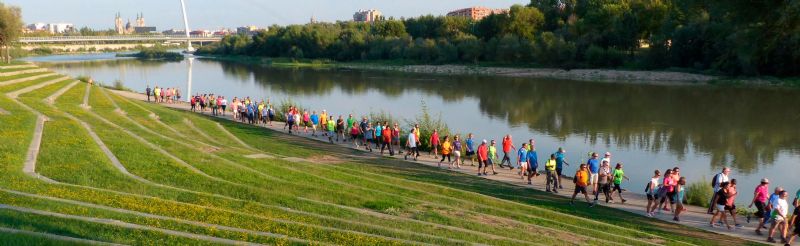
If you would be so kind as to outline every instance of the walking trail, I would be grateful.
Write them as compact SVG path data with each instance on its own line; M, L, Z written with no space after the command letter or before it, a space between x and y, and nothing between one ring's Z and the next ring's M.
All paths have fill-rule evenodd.
M758 242L765 242L766 236L759 236L754 233L758 221L754 220L747 224L745 216L738 217L740 223L744 227L731 230L724 228L709 226L710 216L706 212L707 208L687 205L687 211L681 214L681 222L672 221L673 216L671 212L664 212L653 217L661 220L722 234ZM515 185L545 191L545 175L535 177L531 185L527 185L527 180L520 179L517 170L501 169L495 165L498 175L480 176L487 179L509 183ZM598 206L606 206L638 214L645 215L645 208L647 200L645 195L626 191L624 195L627 201L625 204L618 203L618 196L613 203L598 202ZM563 187L556 195L567 197L571 197L574 186L571 179L565 177ZM411 162L436 167L439 159L423 154L417 161L407 160ZM449 169L453 171L473 175L477 175L477 166L471 166L468 161L459 169ZM146 96L138 93L110 90L119 95L137 100L146 101ZM190 105L184 102L173 104L161 104L167 107L190 111ZM327 142L327 138L317 137L312 137L308 134L295 134L295 136ZM282 128L282 122L271 126L260 126L279 132L285 132ZM587 206L581 194L576 197L576 206ZM352 142L334 142L339 146L353 149ZM234 121L230 114L219 117ZM396 155L392 157L385 155L386 157L402 159L404 155ZM380 155L379 151L374 151L372 155ZM447 168L446 162L442 167ZM365 151L362 147L359 151ZM628 187L629 191L634 188ZM577 162L571 165L578 165ZM729 223L733 224L730 218ZM243 146L248 146L242 142Z

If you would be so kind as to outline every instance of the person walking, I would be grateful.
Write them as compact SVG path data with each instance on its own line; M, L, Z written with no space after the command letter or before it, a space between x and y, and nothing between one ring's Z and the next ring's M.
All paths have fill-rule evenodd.
M453 150L452 152L454 156L454 162L456 166L457 169L460 169L461 164L463 164L463 161L461 157L462 149L462 144L458 135L456 135L453 139L453 144L452 142ZM454 163L451 163L451 167L452 165Z
M792 204L795 208L794 212L790 219L788 223L791 228L793 224L794 228L791 232L787 232L787 237L786 242L787 241L785 245L789 245L793 244L794 240L800 233L800 188L796 193Z
M336 128L335 122L333 118L333 116L329 116L329 119L326 121L327 125L327 132L328 138L330 143L334 143L333 140L333 139L335 132L335 126ZM370 152L372 151L371 148L369 148ZM371 130L371 126L370 129L368 130Z
M711 186L712 184L714 194L716 195L718 190L720 189L720 184L724 182L728 182L730 181L729 176L730 170L728 167L724 167L721 172L717 174L712 178L712 181ZM712 214L714 206L713 202L715 199L712 195L711 202L711 203L707 212L708 214Z
M484 139L480 145L478 146L477 151L478 169L477 174L478 176L485 175L487 174L486 169L488 165L488 148L487 141ZM480 170L483 169L483 172Z
M398 154L402 154L403 152L401 145L400 138L401 131L398 125L399 124L395 122L392 131L392 144L396 145L397 151L398 149ZM355 139L352 140L355 141Z
M565 165L569 166L569 163L567 163L565 157L565 153L566 151L561 147L560 146L555 154L556 160L556 169L557 177L558 181L557 182L559 185L559 189L563 189L562 182L562 178L563 174L562 173L563 169L563 165Z
M528 165L527 160L528 159L527 152L527 144L523 143L521 148L518 149L517 154L518 159L517 166L520 169L519 174L520 178L523 179L527 173L526 174Z
M789 205L787 201L788 192L784 190L779 193L779 196L773 204L772 202L772 210L771 215L772 225L770 226L768 235L767 242L772 243L776 243L773 237L776 229L779 229L781 234L782 242L784 244L788 243L786 240L786 233L788 226L788 207Z
M417 161L417 155L415 154L417 151L417 144L415 130L416 129L412 128L407 138L406 146L408 149L408 151L404 157L405 160L407 160L409 155L413 155L414 162L415 161Z
M709 222L710 227L715 227L715 220L718 216L720 219L728 229L728 230L732 230L733 227L728 224L726 216L726 212L725 207L727 199L727 188L730 183L728 182L724 182L719 185L720 189L716 193L714 200L714 204L715 212Z
M528 147L527 156L527 173L526 175L528 179L528 184L531 185L532 183L532 178L539 175L538 170L538 155L535 149L536 148L530 148L530 144Z
M346 126L345 123L343 116L339 115L338 119L336 121L336 135L337 143L339 140L341 136L341 142L346 142L345 131Z
M382 129L383 133L382 134L383 139L381 147L381 155L383 154L384 148L388 148L388 151L390 156L394 156L394 151L392 147L392 130L389 126L388 122L384 122L384 125Z
M358 149L359 147L358 142L359 142L358 140L360 132L358 125L354 122L351 127L350 129L351 139L353 143L355 148Z
M373 124L371 123L367 123L367 127L365 131L365 137L366 141L365 145L370 152L374 151L373 150L373 148L371 147L374 141L375 137L375 128L373 128Z
M159 103L160 102L159 97L160 97L161 89L157 86L155 86L154 89L154 99L155 103Z
M677 222L681 221L680 220L680 214L685 210L683 200L684 202L685 194L685 189L686 181L685 177L680 177L680 178L677 183L676 188L676 196L674 200L676 201L676 206L675 208L673 220Z
M316 136L317 129L319 125L319 116L316 111L312 111L312 113L309 117L310 122L312 126L312 137L316 137L317 135ZM357 148L357 145L356 146Z
M622 194L623 190L621 188L621 184L623 180L624 179L629 181L629 178L624 174L623 165L622 163L617 163L615 168L612 174L613 182L613 188L611 191L611 196L613 197L614 192L617 192L619 197L622 204L624 204L627 200L623 198Z
M767 218L766 209L767 209L766 204L769 194L768 195L769 185L769 180L766 178L762 178L760 183L755 189L753 198L747 208L752 208L755 204L756 210L754 216L759 219L759 223L754 232L758 235L762 235L761 229L764 227Z
M672 210L664 203L668 201L672 204L674 199L673 192L676 181L673 180L672 169L667 169L665 172L664 177L661 188L659 189L659 193L660 201L658 205L659 213L663 210L668 211Z
M382 140L383 127L381 123L381 122L376 120L375 129L375 140L374 138L376 149L380 147Z
M469 133L466 140L465 139L466 151L466 158L470 160L471 164L471 166L474 166L475 158L475 150L474 145L473 134ZM462 163L464 162L463 160Z
M561 187L557 172L557 159L555 154L551 154L550 159L545 163L546 179L546 191L549 192L551 191L551 183L552 185L552 193L558 193L558 188Z
M449 164L451 161L451 156L450 154L452 150L452 145L449 139L449 136L444 136L444 139L441 146L442 146L441 153L442 157L438 165L440 168L442 163L446 157Z
M434 159L438 157L438 150L440 142L439 141L439 137L438 130L434 129L431 135L429 140L430 148L429 155L432 155Z
M598 154L593 152L592 151L591 156L591 157L587 162L588 171L590 172L589 184L592 188L592 193L593 195L597 195L598 191L598 171L600 167L601 162L598 158Z
M645 191L648 202L646 206L646 215L649 217L653 217L655 211L658 206L658 199L659 181L661 174L659 170L654 170L654 176L650 180L646 186Z
M610 194L610 190L612 177L611 169L609 164L607 161L603 161L597 173L598 177L597 183L599 191L594 193L595 197L594 199L594 203L597 203L601 191L605 197L606 204L613 200Z
M494 167L494 164L497 163L498 155L497 157L496 141L492 139L488 148L488 162L491 167L494 176L495 175L499 174L495 171Z
M196 97L192 97L191 99L190 97L190 101L191 111L194 112L196 111L196 103L197 105ZM149 103L149 99L148 97L148 101ZM235 117L234 118L235 120Z
M222 116L225 116L225 112L227 108L228 102L225 98L224 96L219 97L221 98L220 102L221 112Z
M148 83L145 90L145 93L147 97L147 102L151 102L151 94L152 90L149 85Z
M499 167L502 168L504 163L508 163L508 167L512 170L513 170L513 166L511 163L510 154L513 149L516 149L514 145L513 144L511 135L506 135L502 140L502 149L504 153L504 157L503 158L499 164Z
M590 174L587 168L586 164L581 164L579 168L576 172L573 178L573 183L575 184L575 188L572 196L570 201L570 205L574 205L574 200L578 193L582 193L584 196L586 201L590 207L594 207L594 203L590 202L590 200L586 189L587 189Z
M739 228L744 227L738 223L736 212L735 200L738 194L737 187L737 179L731 179L726 193L727 194L726 199L725 209L730 215L733 220L735 228Z

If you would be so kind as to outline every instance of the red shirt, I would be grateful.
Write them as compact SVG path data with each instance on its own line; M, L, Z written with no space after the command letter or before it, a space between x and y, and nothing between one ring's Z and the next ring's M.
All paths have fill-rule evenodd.
M511 150L512 141L510 137L508 138L503 139L502 146L503 144L503 152L510 152Z
M383 127L382 134L381 132L384 142L388 142L387 143L391 141L392 133L392 132L391 128L385 127L384 129Z
M430 144L433 145L438 145L439 143L439 137L438 133L433 133L431 136L430 140Z
M488 160L488 148L486 144L482 144L478 147L477 152L477 153L479 160L485 161Z

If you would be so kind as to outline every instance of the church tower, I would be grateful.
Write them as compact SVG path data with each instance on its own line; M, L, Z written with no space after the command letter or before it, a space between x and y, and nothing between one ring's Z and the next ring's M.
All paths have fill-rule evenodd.
M145 20L143 16L143 13L139 13L138 15L137 13L136 26L139 27L144 27L145 25Z
M115 30L117 34L121 34L120 35L125 33L125 31L121 17L120 13L118 12L115 17Z

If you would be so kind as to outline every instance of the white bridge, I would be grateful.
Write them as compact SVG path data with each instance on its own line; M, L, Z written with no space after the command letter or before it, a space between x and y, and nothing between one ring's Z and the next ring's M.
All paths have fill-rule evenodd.
M189 38L185 35L118 35L116 36L59 36L37 37L20 37L18 41L20 43L26 44L39 43L86 43L109 42L147 42L151 41L170 42L186 42L187 40L191 42L211 42L220 41L224 35L189 35Z

